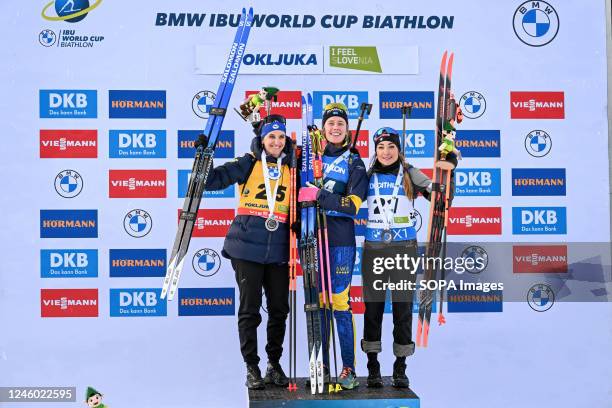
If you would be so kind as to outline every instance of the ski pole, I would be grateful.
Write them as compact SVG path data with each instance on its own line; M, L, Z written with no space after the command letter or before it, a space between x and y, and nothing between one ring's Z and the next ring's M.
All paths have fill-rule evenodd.
M372 108L372 104L370 104L363 102L360 107L360 115L358 119L358 122L357 127L355 132L355 136L351 145L352 150L355 146L359 136L359 134L364 117L367 112L368 116L371 112Z

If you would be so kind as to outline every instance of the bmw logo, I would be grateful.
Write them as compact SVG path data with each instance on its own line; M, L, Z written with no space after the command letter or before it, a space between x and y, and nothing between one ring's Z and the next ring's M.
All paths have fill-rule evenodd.
M530 307L534 310L538 312L544 312L548 310L553 306L555 298L554 292L550 286L543 284L536 284L531 287L528 292L527 296L527 300Z
M543 157L547 155L550 151L552 147L552 140L550 135L546 132L542 130L533 130L526 136L525 141L525 148L530 155L534 157Z
M221 259L218 253L211 249L205 248L197 251L194 255L192 262L193 267L195 272L200 275L204 277L210 277L214 275L219 271L221 264Z
M147 211L140 209L134 209L127 213L125 217L123 222L125 231L131 236L137 238L143 237L147 235L151 230L152 226L152 219L150 215Z
M470 261L470 265L464 265L465 270L469 273L478 274L485 270L488 265L488 254L482 247L478 246L469 246L462 251L461 258L466 259L470 259L474 260L473 266ZM475 262L478 258L481 262Z
M411 222L417 232L420 231L422 224L422 217L418 210L414 209L413 210L411 215L410 213Z
M486 109L486 101L483 95L478 92L474 91L470 91L465 93L460 100L460 106L465 117L472 119L480 118L484 113Z
M81 175L77 172L73 170L62 170L55 178L55 189L57 193L61 196L65 198L73 198L77 196L81 193L83 186L83 181Z
M44 46L46 47L50 47L54 45L57 39L57 37L53 30L45 29L39 33L39 43Z
M268 168L268 173L269 177L271 180L275 180L279 179L280 175L280 173L277 167L278 166L271 166L269 167Z
M192 102L192 109L195 115L203 119L207 119L209 116L210 110L213 106L215 97L215 93L208 91L200 91L193 97Z
M514 14L513 23L514 32L521 41L527 45L536 47L543 46L551 42L556 36L558 32L560 23L558 14L554 8L548 3L544 1L526 1L517 8Z

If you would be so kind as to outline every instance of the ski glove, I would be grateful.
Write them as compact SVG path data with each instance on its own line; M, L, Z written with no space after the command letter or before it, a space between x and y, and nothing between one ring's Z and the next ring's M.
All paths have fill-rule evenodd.
M200 134L197 140L195 141L194 146L197 149L201 144L203 147L207 147L208 145L208 137L204 134Z
M298 198L298 202L307 202L316 201L319 190L319 188L315 187L302 187L299 191Z

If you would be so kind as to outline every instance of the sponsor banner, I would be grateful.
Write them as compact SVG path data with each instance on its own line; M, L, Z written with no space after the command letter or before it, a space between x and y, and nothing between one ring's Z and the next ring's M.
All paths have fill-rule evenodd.
M512 222L513 234L567 234L566 207L512 207Z
M167 260L166 249L109 249L109 273L110 277L164 277L166 272Z
M163 316L167 316L167 299L161 299L161 289L157 288L133 288L129 289L110 289L110 317L140 317Z
M364 314L365 310L365 304L363 298L363 286L351 286L349 292L350 304L353 314Z
M97 130L51 130L41 129L39 134L40 140L40 158L97 158L97 148L98 144L97 135Z
M500 130L457 130L456 135L455 144L456 148L460 151L463 157L500 157Z
M365 237L366 227L367 227L368 209L366 208L360 208L357 215L354 219L355 227L355 235L357 236L361 236Z
M360 129L360 136L357 141L355 146L358 151L361 158L365 160L369 158L369 131L364 129ZM355 137L355 130L350 130L351 136L353 140Z
M501 196L501 169L497 168L479 168L481 169L458 168L455 172L455 196Z
M357 276L361 275L361 266L363 254L363 247L361 246L357 246L356 248L356 252L355 261L353 269L353 276Z
M178 130L178 158L185 158L194 159L195 155L195 151L194 143L203 132L202 130ZM235 139L233 130L221 130L221 131L217 140L215 150L215 159L222 158L235 158L234 147L234 141Z
M433 119L435 114L434 109L434 92L428 91L381 91L379 94L379 105L380 119L402 119L401 107L406 106L412 106L411 119Z
M166 170L109 170L109 198L166 198Z
M387 290L386 296L386 300L385 304L384 313L392 313L393 308L392 310L391 292ZM419 309L419 295L422 291L415 291L414 296L416 300L412 302L412 313L418 313ZM432 292L433 299L432 300L431 309L433 314L437 313L437 302L436 298L437 296L437 292Z
M40 238L98 238L98 214L97 210L46 210L40 209Z
M98 289L41 289L41 317L98 317Z
M343 103L348 109L348 115L349 119L358 119L360 112L360 107L362 103L368 103L368 91L356 91L352 92L346 91L314 91L313 96L313 114L315 119L322 119L323 111L325 106L331 103ZM366 113L364 117L366 119L370 116Z
M178 170L178 198L185 198L187 190L190 176L192 171L190 170ZM218 198L231 198L235 197L235 183L223 190L218 190L204 191L202 197Z
M210 316L231 315L235 315L235 288L179 288L178 294L179 301L178 310L178 316Z
M109 158L166 158L166 130L109 130Z
M419 73L419 69L418 46L358 46L330 45L325 47L325 59L324 74L386 74L415 75Z
M535 168L531 169L519 168L512 168L512 196L566 196L566 168Z
M41 278L89 278L98 277L98 249L55 249L49 250L41 249L40 254L40 266Z
M322 46L263 45L249 44L244 54L240 68L240 75L257 74L296 74L300 75L309 74L323 74L323 50ZM196 45L196 74L208 74L217 76L223 72L227 59L227 47L216 45Z
M193 231L193 237L215 237L224 238L227 234L235 216L235 209L199 209L198 212ZM181 210L179 208L177 220L179 220Z
M141 118L143 119L166 118L166 90L109 90L109 118L121 118L132 119Z
M568 266L567 245L531 245L517 246L516 244L513 248L513 273L568 273Z
M501 207L451 207L449 210L448 227L447 231L449 235L502 235L502 216Z
M448 313L488 312L503 312L503 291L499 290L492 290L487 292L475 290L448 290L447 295L447 309Z
M511 119L564 119L564 92L518 92L514 91L510 93L511 115Z
M433 157L435 148L435 130L406 130L405 137L405 156L408 158Z
M301 101L301 91L282 91L282 90L277 93L275 98L271 102L271 112L274 114L278 114L283 116L287 119L301 119L301 108L302 110ZM261 118L267 117L267 110L263 107L258 110ZM259 93L259 90L245 91L245 99L251 95Z
M61 90L57 89L49 90L40 89L39 92L39 98L40 118L97 118L97 90Z

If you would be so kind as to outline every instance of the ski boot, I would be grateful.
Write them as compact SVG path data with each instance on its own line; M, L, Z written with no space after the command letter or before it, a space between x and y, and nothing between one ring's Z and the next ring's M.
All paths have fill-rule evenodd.
M282 369L282 368L278 362L268 362L266 373L264 380L265 384L273 384L277 386L281 386L286 387L289 383L289 381Z
M392 386L396 388L409 388L409 380L405 373L406 368L405 357L397 357L393 367Z
M340 376L339 377L338 381L343 389L352 389L358 386L359 384L356 377L354 370L348 367L344 367Z
M380 365L378 361L375 353L368 353L368 361L367 366L368 370L367 387L370 388L383 388L383 383L380 371Z
M258 365L252 364L247 364L247 376L245 385L250 389L257 390L264 389L265 385L264 381L261 377L261 373Z

